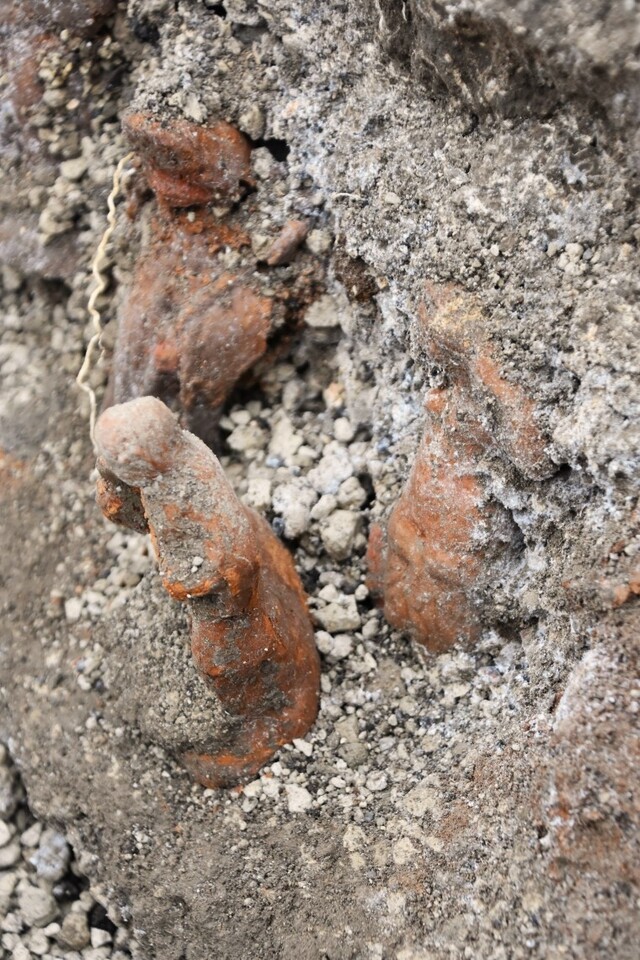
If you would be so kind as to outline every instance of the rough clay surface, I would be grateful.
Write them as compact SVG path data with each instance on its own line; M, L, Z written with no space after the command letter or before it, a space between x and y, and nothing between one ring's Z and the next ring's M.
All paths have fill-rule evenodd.
M415 960L450 957L631 958L637 956L639 861L638 513L637 124L638 11L633 3L429 2L425 0L269 0L94 2L86 20L61 2L5 5L0 28L6 104L0 117L3 181L0 244L3 292L0 406L2 673L0 732L22 772L32 809L71 840L92 888L142 957ZM145 538L107 529L93 504L85 413L72 382L87 338L85 307L90 261L101 234L113 167L126 150L119 119L132 108L195 122L226 120L250 136L258 199L248 227L258 256L289 219L310 221L307 250L328 260L328 290L270 365L237 392L220 423L227 449L221 461L237 491L287 538L309 595L323 661L322 704L317 725L241 792L215 792L192 786L172 755L202 723L216 723L216 707L189 664L182 613L160 591ZM533 405L533 420L546 439L545 471L536 471L503 441L501 411L487 395L477 414L497 438L482 454L482 491L520 529L514 559L495 584L481 578L478 607L491 613L473 647L425 657L383 622L365 587L366 534L396 503L423 434L425 392L456 380L451 358L439 356L422 323L426 284L461 289L474 300L480 339L502 377ZM112 282L102 308L111 322L125 301L141 240L123 213L110 253ZM26 929L35 898L11 893ZM114 324L93 385L104 386ZM132 173L127 196L149 203Z

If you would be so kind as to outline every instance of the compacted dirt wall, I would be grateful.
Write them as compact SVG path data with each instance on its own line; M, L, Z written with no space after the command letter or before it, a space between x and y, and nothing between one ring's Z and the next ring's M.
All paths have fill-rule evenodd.
M0 732L22 774L33 812L67 835L92 886L135 955L158 958L486 958L635 957L639 876L638 487L638 13L633 3L397 0L148 0L73 2L6 3L0 15L3 105L0 117L2 310L0 410L2 665ZM98 265L107 285L97 302L106 331L89 380L102 406L154 393L215 451L241 500L265 516L292 553L309 599L322 665L320 714L309 734L286 748L251 782L230 792L193 786L177 758L225 729L221 706L191 665L185 614L160 588L145 535L107 526L94 503L88 405L74 382L90 335L88 292L116 164L124 160L114 236Z

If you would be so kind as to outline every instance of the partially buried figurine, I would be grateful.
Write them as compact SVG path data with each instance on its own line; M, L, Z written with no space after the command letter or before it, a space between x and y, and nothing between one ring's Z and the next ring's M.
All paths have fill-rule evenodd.
M182 759L193 776L206 787L227 786L250 779L281 745L306 734L315 719L318 707L319 661L303 589L290 556L264 520L238 500L212 451L192 434L180 428L175 417L160 400L147 396L108 408L97 421L95 437L98 451L98 502L107 519L150 533L165 588L174 599L187 603L190 616L192 653L199 672L212 686L226 712L237 720L225 749L210 753L186 752Z

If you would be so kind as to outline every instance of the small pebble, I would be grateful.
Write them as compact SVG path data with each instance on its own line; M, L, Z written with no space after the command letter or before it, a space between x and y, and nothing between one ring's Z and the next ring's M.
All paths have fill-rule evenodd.
M54 919L58 911L58 906L55 900L50 894L38 887L29 885L22 890L19 895L19 906L25 922L30 927L44 927Z
M88 167L88 161L82 157L78 157L64 161L60 164L60 174L66 179L72 181L78 181L83 177Z
M326 520L321 527L321 539L328 554L334 559L338 560L347 558L353 550L353 542L360 525L361 519L359 514L353 511L345 510L335 510Z
M108 931L97 927L91 927L90 934L91 945L94 949L98 949L112 943L112 936Z
M21 849L19 841L15 840L10 843L0 848L0 869L6 869L13 866L21 860Z
M307 811L311 806L313 801L310 793L306 788L296 784L287 784L285 787L288 808L290 813L302 813Z
M355 437L355 431L350 421L345 417L339 417L334 423L334 435L335 439L342 443L349 443Z
M366 787L373 792L379 792L384 790L387 788L388 782L387 775L381 771L373 771L367 778L365 782Z
M308 326L315 328L333 328L340 325L340 318L338 305L332 296L328 295L324 295L312 304L307 310L305 314L304 319Z
M54 830L47 829L43 832L38 849L30 858L30 863L35 867L38 877L52 884L61 879L67 871L71 856L71 850L64 836Z
M43 829L42 824L38 821L36 821L26 830L21 835L20 840L23 846L31 848L35 847L38 845Z
M0 821L0 847L4 847L11 839L13 835L12 831L8 825L5 821Z
M361 618L357 608L355 597L346 595L341 603L333 602L318 608L314 612L314 616L325 630L331 633L340 633L358 628L361 624Z
M332 235L327 231L319 229L311 230L306 239L307 246L312 253L319 255L326 253L330 250L332 243Z
M59 943L63 946L73 950L81 950L89 944L91 939L86 913L82 912L70 912L64 919L59 933L57 938Z

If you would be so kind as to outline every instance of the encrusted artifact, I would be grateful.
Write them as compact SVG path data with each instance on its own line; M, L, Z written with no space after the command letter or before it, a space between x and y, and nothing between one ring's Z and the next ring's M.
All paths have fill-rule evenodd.
M107 409L98 420L95 433L99 473L97 500L106 518L134 529L149 530L166 591L175 599L187 604L190 616L192 653L198 669L234 721L228 744L209 753L187 751L182 759L197 781L208 787L228 786L251 778L281 745L305 735L315 719L318 707L319 661L303 590L291 557L264 520L238 500L212 451L194 435L181 429L173 413L157 398L143 397Z

